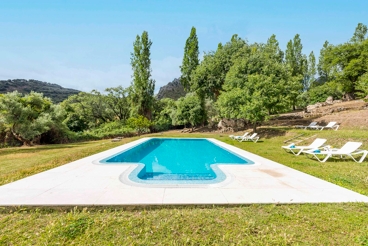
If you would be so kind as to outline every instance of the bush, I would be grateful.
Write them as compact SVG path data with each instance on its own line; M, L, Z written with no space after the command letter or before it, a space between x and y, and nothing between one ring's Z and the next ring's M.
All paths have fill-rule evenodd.
M152 122L147 119L146 117L139 115L140 116L129 118L127 121L127 125L136 130L138 134L139 135L145 132L149 132L149 127L152 126Z
M176 111L175 101L169 98L165 98L160 100L156 100L155 103L153 115L153 129L156 131L162 131L169 130L172 126L172 118Z
M368 96L368 72L361 76L357 82L356 89L358 90L357 94L360 98L364 98ZM365 99L365 101L368 101L368 99Z
M328 97L331 96L335 99L341 99L341 98L343 94L336 84L332 83L325 83L323 85L311 88L308 92L310 102L308 103L310 104L314 104L318 102L325 102Z
M102 124L98 127L89 131L87 131L83 132L82 137L83 135L86 137L91 138L95 137L96 138L108 138L120 136L132 136L134 133L134 129L132 128L128 125L124 124L124 122L120 121L112 121L114 122L110 122Z

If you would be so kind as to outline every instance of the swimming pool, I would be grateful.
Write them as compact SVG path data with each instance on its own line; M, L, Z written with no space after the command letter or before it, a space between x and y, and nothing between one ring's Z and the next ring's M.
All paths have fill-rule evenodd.
M217 166L218 164L225 165L234 164L245 165L254 164L254 162L227 150L206 139L160 138L152 138L140 144L129 149L109 157L102 160L101 163L106 164L138 164L138 167L129 174L129 179L135 182L150 184L179 184L183 183L190 184L208 184L220 182L225 180L226 176Z

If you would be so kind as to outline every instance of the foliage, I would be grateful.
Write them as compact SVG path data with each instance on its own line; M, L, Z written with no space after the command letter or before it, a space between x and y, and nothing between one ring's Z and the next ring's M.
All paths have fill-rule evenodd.
M293 40L290 40L287 45L287 48L285 54L285 61L289 69L290 69L292 78L290 80L290 84L288 85L289 91L288 98L292 104L294 110L296 105L298 95L304 90L308 88L307 80L303 78L307 73L308 68L306 55L302 54L302 49L303 47L301 43L300 35L296 34Z
M338 85L332 82L327 82L325 84L311 88L308 92L308 100L309 98L308 104L314 104L318 102L325 102L328 97L331 96L336 100L336 99L340 99L342 97L342 93L339 89Z
M49 83L36 80L16 79L11 80L0 80L0 93L5 93L10 92L17 91L23 94L28 94L32 91L36 92L41 93L46 97L51 99L55 103L59 103L66 99L71 95L78 94L80 91L73 89L64 88L56 84Z
M358 23L358 24L355 30L353 37L351 38L351 42L356 43L356 42L360 42L364 41L366 35L368 30L367 26L362 23Z
M315 76L317 71L316 66L316 61L313 50L309 55L308 58L307 65L307 69L303 79L303 83L304 87L303 91L307 91L314 82L315 80Z
M0 97L0 105L1 119L3 123L15 137L25 145L32 145L35 138L46 132L54 125L60 125L63 115L61 107L53 105L50 99L45 97L40 93L32 92L24 96L15 90L14 92L8 93Z
M152 122L148 119L145 117L141 115L140 115L136 117L132 117L127 120L126 124L137 131L138 135L140 135L145 132L147 132L149 131L149 127L152 126Z
M198 59L199 54L198 39L196 33L196 28L192 27L190 34L190 35L186 41L186 43L184 49L184 54L182 64L180 67L182 75L181 74L180 81L187 92L190 89L191 85L191 77L194 70L195 70L199 63L199 57Z
M125 89L120 86L113 88L108 88L104 91L108 92L106 95L94 90L90 93L82 92L77 95L71 96L60 105L66 110L67 115L65 122L69 129L75 132L80 132L97 127L101 124L114 121L124 121L128 119L130 114L130 106L128 96L129 88Z
M368 72L361 76L357 82L356 88L357 92L357 95L361 97L362 98L364 98L368 96Z
M333 78L333 73L332 69L330 65L331 61L329 54L330 54L332 49L333 49L333 45L329 44L328 40L327 42L326 40L321 50L320 49L319 61L317 66L317 70L320 77L319 81L320 80L324 82L329 81Z
M87 134L94 137L98 139L105 138L109 138L119 136L129 136L133 135L134 129L127 125L125 122L121 121L114 121L110 122L104 123L95 128L88 131L85 131L84 134Z
M125 89L121 86L117 86L119 87L115 87L104 89L108 93L105 97L106 102L113 114L114 119L121 120L119 121L124 121L128 119L130 115L130 107L129 102L128 95L130 88Z
M151 77L151 69L150 50L152 43L148 36L148 32L144 31L141 36L137 35L136 39L133 45L134 49L131 55L131 63L133 71L133 79L131 89L131 107L133 107L134 115L136 114L141 115L145 117L149 120L151 120L152 116L153 98L155 86L155 81Z
M106 96L95 90L90 93L82 92L77 95L71 96L61 104L67 112L67 117L65 120L67 126L72 130L77 132L89 129L97 126L103 123L109 122L114 120L114 114L106 100Z
M290 90L286 84L290 77L290 74L282 62L282 56L275 35L271 36L266 45L258 44L250 46L250 52L247 56L243 56L236 60L227 75L224 86L224 91L220 96L217 102L219 110L220 116L229 118L246 119L254 124L254 131L258 122L262 122L267 120L270 114L282 110L286 106L284 98L286 93L291 94Z
M192 78L191 91L195 92L202 97L210 98L216 101L224 84L226 75L234 63L234 60L241 56L245 53L249 53L249 49L247 43L236 35L231 38L231 41L226 43L224 46L220 45L219 46L216 52L209 52L204 54L203 60L197 68L193 73Z
M153 126L154 130L159 131L169 130L173 123L172 122L172 118L175 118L176 110L176 106L175 101L169 98L165 98L160 100L155 100L154 109L154 117Z
M216 103L211 99L206 99L205 102L205 111L209 122L214 122L219 121L218 110L216 106Z
M177 108L175 116L173 118L173 124L176 125L182 125L186 126L190 124L193 127L203 122L203 115L205 114L203 108L201 104L201 100L197 95L192 93L188 93L185 97L179 98L176 102L176 108Z
M325 44L324 49L320 51L324 53L320 60L319 69L329 74L326 81L332 81L338 84L343 92L346 93L354 94L358 91L356 87L361 76L368 72L368 39L365 37L367 32L367 28L364 24L359 23L353 37L352 36L351 42L348 42L334 46Z

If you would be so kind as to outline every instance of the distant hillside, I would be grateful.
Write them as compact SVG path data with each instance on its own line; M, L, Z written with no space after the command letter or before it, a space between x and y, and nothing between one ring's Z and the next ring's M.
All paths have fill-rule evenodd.
M168 83L168 84L160 88L159 93L158 91L157 97L158 99L169 98L176 100L181 97L185 96L186 92L185 92L183 87L179 79L174 79L173 81Z
M24 94L33 91L41 93L45 96L51 98L54 103L58 103L64 101L69 96L74 94L78 94L80 91L72 89L64 88L59 85L35 80L16 79L12 80L0 80L0 95L5 93L10 92L17 90L19 92Z

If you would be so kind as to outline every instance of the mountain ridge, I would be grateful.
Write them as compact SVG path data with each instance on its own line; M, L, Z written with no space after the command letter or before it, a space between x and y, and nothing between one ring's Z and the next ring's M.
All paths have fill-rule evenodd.
M29 93L32 91L42 93L45 97L49 97L55 103L59 103L66 99L71 95L77 94L81 91L75 89L65 88L57 84L53 83L45 82L32 79L28 80L24 79L9 79L7 80L0 80L0 93L4 93L11 92L16 90L19 92L24 94Z

